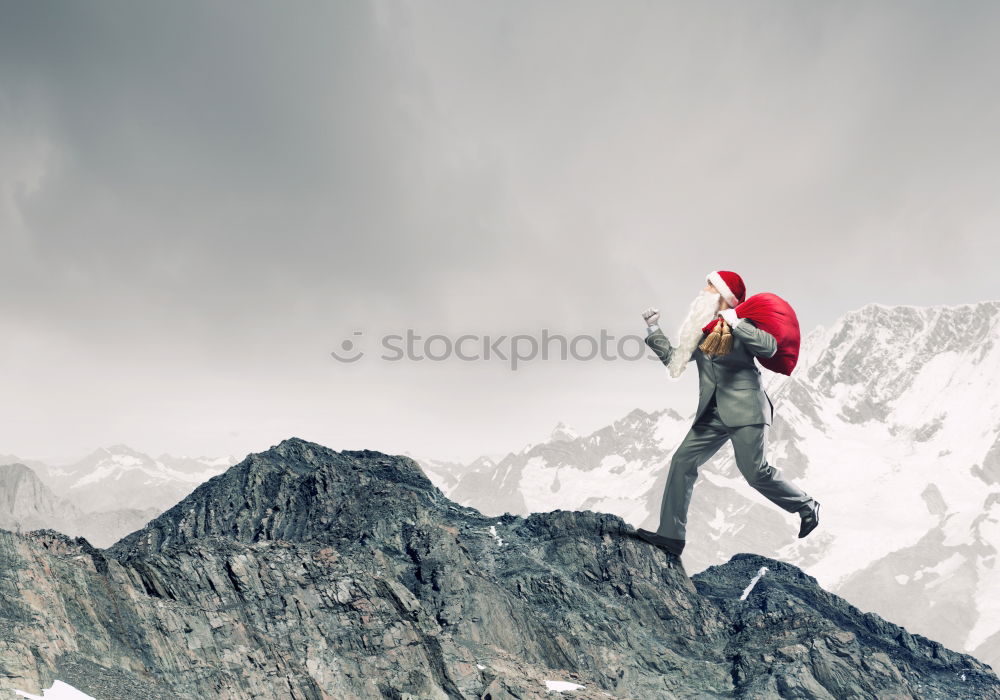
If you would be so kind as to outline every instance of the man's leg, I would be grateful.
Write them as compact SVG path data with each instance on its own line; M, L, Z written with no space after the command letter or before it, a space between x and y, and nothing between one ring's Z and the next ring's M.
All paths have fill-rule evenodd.
M714 397L699 421L693 424L672 457L661 504L661 515L657 534L670 540L669 545L680 555L685 545L687 515L698 467L702 465L724 445L729 436L726 428L719 417Z
M813 498L808 495L790 482L779 478L780 471L766 462L765 455L767 426L762 424L730 428L730 438L733 444L735 460L742 474L749 484L778 506L789 512L801 512L812 508Z

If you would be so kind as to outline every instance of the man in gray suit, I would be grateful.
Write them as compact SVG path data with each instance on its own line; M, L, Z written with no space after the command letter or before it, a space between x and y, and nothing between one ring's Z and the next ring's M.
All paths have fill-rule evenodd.
M772 357L777 351L777 341L773 335L757 327L748 319L737 318L733 307L744 300L745 288L740 277L731 271L713 271L707 277L708 283L692 304L690 312L681 327L678 347L674 348L657 325L659 311L651 308L642 314L648 325L646 343L676 379L690 361L695 361L699 371L699 401L692 426L672 457L661 505L660 523L656 532L638 529L636 535L675 556L677 564L685 544L687 513L698 469L728 441L732 442L737 466L750 485L778 506L801 516L799 538L804 537L818 525L819 503L789 482L779 478L778 471L765 459L766 431L773 419L773 406L761 384L761 373L754 363L754 357ZM724 317L732 328L732 347L728 353L720 355L707 354L697 347L705 337L702 327L717 315Z

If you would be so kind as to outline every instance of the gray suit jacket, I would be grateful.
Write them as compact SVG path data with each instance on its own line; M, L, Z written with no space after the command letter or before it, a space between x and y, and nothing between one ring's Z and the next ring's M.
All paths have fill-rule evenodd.
M777 351L777 343L774 335L755 327L749 319L742 319L733 329L733 346L728 354L720 356L708 355L696 347L689 360L696 361L699 373L699 402L694 421L699 420L714 392L721 420L730 427L758 424L770 425L773 417L773 404L762 387L760 371L754 362L754 357L772 357ZM665 366L669 362L674 348L658 327L646 337L645 341Z

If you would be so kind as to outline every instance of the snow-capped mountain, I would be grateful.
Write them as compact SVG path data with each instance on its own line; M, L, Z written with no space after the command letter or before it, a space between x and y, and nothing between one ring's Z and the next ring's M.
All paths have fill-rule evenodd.
M1000 660L1000 573L996 557L1000 534L1000 301L962 305L925 307L870 305L847 313L829 328L818 327L803 338L799 363L791 377L763 372L764 386L775 405L775 421L768 434L767 461L823 504L820 529L802 541L797 539L798 516L778 509L743 481L728 443L701 468L690 512L685 563L690 573L726 561L737 552L750 551L794 563L863 610L870 610L996 665ZM444 479L432 466L425 471L451 499L493 515L566 509L614 512L638 526L656 529L669 459L691 424L697 396L691 396L691 410L685 417L669 409L651 414L637 410L591 435L577 436L561 425L551 440L491 462L483 459L462 469L453 464Z
M810 571L854 603L884 615L900 611L910 628L972 652L995 664L1000 616L1000 571L996 564L1000 487L1000 301L966 305L922 308L873 304L845 317L817 340L810 364L774 391L776 407L780 402L788 434L774 446L797 444L799 453L794 460L825 508L824 540L796 542L778 553L794 560L811 560Z
M155 458L124 445L120 444L100 448L75 463L57 467L48 466L41 475L45 481L56 493L72 502L85 512L100 512L124 508L146 509L153 508L162 511L174 505L202 482L222 472L237 462L235 457L229 456L218 458L196 457L175 457L165 454Z
M43 483L31 468L22 463L0 464L0 528L16 532L25 532L38 529L52 529L73 536L84 536L93 544L100 547L108 546L127 534L141 527L160 513L160 509L117 509L104 512L84 513L73 504L55 495L50 488Z
M462 478L472 472L489 470L495 467L501 458L497 456L481 456L469 464L453 461L441 460L413 455L409 452L402 453L412 458L419 463L423 472L443 491L447 492L443 485L450 489L455 487Z
M107 546L140 527L179 501L201 483L227 469L238 461L235 457L176 457L166 454L155 458L121 444L96 450L79 461L67 465L51 466L37 460L25 460L12 455L0 455L0 528L25 531L34 529L49 528L74 536L81 535L97 546Z

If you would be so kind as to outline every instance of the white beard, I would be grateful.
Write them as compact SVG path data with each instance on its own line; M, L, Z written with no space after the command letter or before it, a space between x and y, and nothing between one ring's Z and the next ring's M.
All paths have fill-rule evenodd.
M679 327L678 343L667 366L670 377L675 379L679 377L686 368L693 352L700 343L703 336L703 327L717 316L721 293L701 290L691 303L686 317Z

